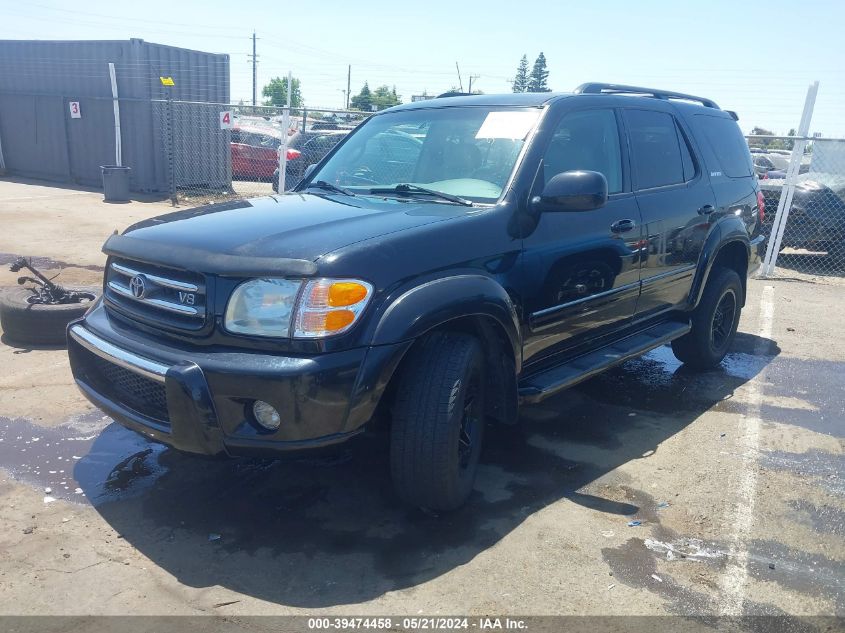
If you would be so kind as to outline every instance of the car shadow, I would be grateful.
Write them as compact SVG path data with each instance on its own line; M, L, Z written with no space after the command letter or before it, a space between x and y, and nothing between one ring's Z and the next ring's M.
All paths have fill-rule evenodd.
M52 351L64 349L67 347L66 343L48 344L37 344L18 341L3 332L0 336L0 344L14 349L13 354L22 354L29 353L35 350L45 350Z
M76 465L76 472L87 468L86 462L113 459L115 465L106 479L131 491L134 479L148 479L135 494L122 495L94 507L129 544L184 585L201 588L217 585L263 600L290 606L316 608L362 602L392 591L414 587L461 566L500 541L534 513L563 500L600 512L626 517L638 513L637 505L604 497L598 479L631 460L646 459L665 441L710 409L729 399L736 389L759 373L781 351L773 341L742 333L720 369L695 374L679 364L666 346L605 373L559 396L522 411L523 432L490 428L475 491L463 509L439 516L407 509L398 503L392 491L383 438L367 438L328 457L299 460L212 460L184 455L169 449L143 450L126 459L109 455L116 433L131 433L115 425L108 427ZM90 499L94 499L100 482L77 476Z

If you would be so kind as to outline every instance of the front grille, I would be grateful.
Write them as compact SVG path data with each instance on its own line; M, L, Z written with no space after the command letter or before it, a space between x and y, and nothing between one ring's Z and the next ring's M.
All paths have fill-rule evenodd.
M106 299L122 313L141 320L183 329L201 329L206 322L206 283L201 275L124 259L114 259L109 264L106 275Z
M164 425L169 425L166 391L164 384L112 363L84 349L80 349L79 353L84 361L83 369L86 380L97 392L145 417L156 421Z

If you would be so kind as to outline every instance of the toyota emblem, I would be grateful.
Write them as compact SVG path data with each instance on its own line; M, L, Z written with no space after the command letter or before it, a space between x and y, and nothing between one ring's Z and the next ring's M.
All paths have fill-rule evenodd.
M145 278L141 275L137 275L132 277L129 284L129 287L132 294L136 299L143 299L146 289L146 285Z

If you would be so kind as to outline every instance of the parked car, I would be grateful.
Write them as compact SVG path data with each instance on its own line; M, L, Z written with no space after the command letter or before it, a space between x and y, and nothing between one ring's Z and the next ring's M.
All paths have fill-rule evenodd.
M238 126L232 130L230 146L231 150L232 173L233 179L246 180L271 180L278 163L278 149L281 143L281 132L269 126L265 127L253 126Z
M733 116L708 99L671 92L606 84L584 84L572 94L531 93L463 96L401 105L374 115L352 133L288 194L177 212L139 223L106 241L105 298L68 328L70 362L76 382L90 400L124 426L183 451L217 455L270 455L336 445L364 433L387 433L391 478L401 500L438 511L458 508L472 492L486 424L516 425L520 403L536 403L604 370L669 342L676 357L693 369L716 367L731 346L746 296L746 278L758 268L763 250L763 200L747 146Z
M799 248L817 252L834 252L839 256L845 247L845 201L843 197L845 186L838 193L828 186L814 179L819 174L813 174L809 178L803 179L796 184L789 215L781 243L783 247ZM763 179L760 184L764 197L766 210L765 225L767 232L771 232L771 226L774 221L785 181L781 179Z
M285 190L289 190L296 186L302 178L306 169L309 165L318 163L324 156L348 134L350 130L336 130L327 131L300 131L293 134L288 141L285 184ZM272 175L272 187L274 192L279 192L279 179L278 158L277 154L276 167Z
M790 163L790 155L779 152L770 152L768 153L753 154L753 159L754 169L759 178L764 179L784 179ZM806 155L799 166L799 174L804 174L808 172L810 167L810 158Z

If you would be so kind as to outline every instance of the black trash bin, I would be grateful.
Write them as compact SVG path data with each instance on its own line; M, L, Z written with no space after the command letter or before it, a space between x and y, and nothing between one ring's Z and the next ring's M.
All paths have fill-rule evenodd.
M109 166L101 166L104 194L104 200L107 202L129 202L129 175L131 168L122 166L107 165Z

